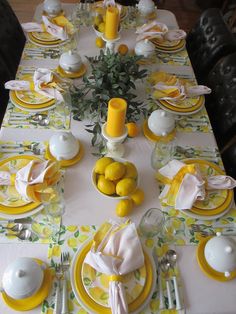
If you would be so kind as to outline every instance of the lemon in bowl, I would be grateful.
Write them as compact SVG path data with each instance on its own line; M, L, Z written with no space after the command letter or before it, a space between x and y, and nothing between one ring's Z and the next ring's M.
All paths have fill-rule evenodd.
M103 195L111 198L118 199L126 199L130 197L137 189L138 183L138 173L136 168L133 163L121 158L102 157L96 161L92 173L92 182L96 190Z

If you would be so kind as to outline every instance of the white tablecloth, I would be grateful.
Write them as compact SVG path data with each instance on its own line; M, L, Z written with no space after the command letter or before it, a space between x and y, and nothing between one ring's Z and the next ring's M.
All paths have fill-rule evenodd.
M76 137L83 143L85 150L85 156L79 163L67 169L65 179L65 188L66 212L63 218L63 224L93 224L98 225L108 218L112 218L117 219L115 212L116 201L105 197L98 193L91 184L91 172L96 159L91 153L93 150L90 143L91 137L84 129L84 123L72 120L71 130ZM182 275L186 313L197 314L236 314L236 300L235 296L236 286L236 280L225 283L218 282L207 278L200 270L195 257L196 246L180 247L175 247L179 254L179 267ZM145 191L145 202L139 207L135 208L130 217L134 222L138 223L143 213L149 208L159 206L157 185L154 178L154 172L151 166L151 154L154 144L150 142L141 134L137 138L128 140L125 144L125 148L126 152L124 158L134 162L138 169L140 180L140 187ZM33 256L46 260L47 250L47 245L37 244L16 244L8 245L0 244L0 259L1 263L0 272L0 279L4 269L8 263L18 256ZM2 128L0 135L0 140L48 140L53 133L51 130L42 130ZM79 34L78 49L79 53L83 56L93 56L99 51L95 46L95 35L92 29L81 27ZM212 134L200 133L180 133L176 135L178 143L187 145L216 146L215 140ZM158 19L164 22L172 28L177 26L175 18L171 12L163 10L158 10ZM134 47L135 39L134 32L130 30L123 30L121 34L121 39L122 43L126 43L130 49ZM21 62L22 65L29 65L50 67L57 66L58 61L34 60ZM193 73L191 67L174 67L175 73ZM13 310L6 307L2 301L0 301L0 314L7 314L13 313ZM161 66L157 64L154 68L169 71L174 71L169 65ZM41 6L39 6L36 13L36 17L40 17ZM30 313L40 313L40 307L29 312ZM65 9L69 11L73 6L68 5Z

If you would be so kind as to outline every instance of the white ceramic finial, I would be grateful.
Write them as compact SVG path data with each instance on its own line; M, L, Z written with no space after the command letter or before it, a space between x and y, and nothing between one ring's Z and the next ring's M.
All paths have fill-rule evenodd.
M72 54L72 50L69 50L68 53L71 57Z
M225 249L225 252L229 254L232 253L233 250L231 246L227 246Z

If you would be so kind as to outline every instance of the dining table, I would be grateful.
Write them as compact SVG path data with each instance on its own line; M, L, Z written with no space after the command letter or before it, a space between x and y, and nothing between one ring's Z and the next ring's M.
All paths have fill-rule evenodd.
M57 226L59 235L56 240L50 241L39 240L35 241L24 241L14 238L7 238L0 234L0 279L8 265L18 257L33 257L44 261L51 265L52 257L56 260L60 258L60 253L64 250L70 250L72 256L103 222L109 219L117 221L123 221L129 218L138 227L141 217L150 208L161 208L159 197L160 188L155 177L156 170L152 160L159 155L158 149L163 145L149 139L143 132L143 119L137 122L140 129L139 133L136 137L127 139L124 143L125 152L123 158L135 164L139 177L139 187L144 191L145 197L144 201L140 206L136 206L127 217L117 217L115 209L117 202L114 198L106 197L97 191L92 182L92 170L97 159L96 148L91 145L92 134L86 131L86 126L90 123L89 119L81 121L75 120L71 111L69 101L58 112L56 108L47 111L51 113L49 125L41 126L36 124L20 123L20 119L13 119L14 113L22 111L9 101L0 132L0 160L18 153L5 152L2 148L5 143L24 143L28 144L36 142L45 147L50 139L56 132L69 131L78 139L84 150L84 156L74 165L64 168L64 194L65 212ZM208 277L201 269L198 264L196 254L199 241L198 234L189 232L191 223L218 224L228 224L236 226L236 212L233 206L226 214L209 221L172 209L166 214L172 218L177 217L181 223L183 233L179 235L169 243L164 243L164 250L167 245L178 253L177 267L178 273L177 277L183 306L181 310L159 310L158 290L145 306L140 313L232 314L236 314L236 303L235 298L236 280L224 281L220 282ZM27 39L17 74L18 78L21 74L31 73L38 68L57 69L60 55L70 49L76 49L86 66L88 74L90 70L89 62L86 57L93 57L99 54L100 50L95 44L96 36L91 24L91 11L88 4L68 4L62 4L66 16L70 18L76 29L76 34L71 43L57 47L47 48L35 45ZM205 106L201 110L191 115L176 115L176 134L172 141L165 143L166 147L173 145L182 148L182 155L175 155L186 160L186 151L194 152L191 158L206 159L210 156L210 161L223 166ZM156 52L156 60L150 64L140 65L149 72L162 71L195 81L195 76L186 49L174 53ZM136 7L127 7L127 14L120 32L120 38L116 45L123 44L127 45L130 51L134 50L137 35L135 32L138 13ZM173 13L167 10L157 9L156 20L166 24L169 29L178 29L178 23ZM147 104L149 100L147 83L140 81L135 91L139 100ZM30 314L45 313L50 314L54 312L50 305L52 298L28 312ZM80 306L72 296L70 302L70 314L86 313L86 309ZM0 313L11 314L15 312L12 308L8 307L1 297L0 304ZM37 7L34 17L34 21L41 21L43 9L43 3ZM152 250L156 244L156 240L152 238L144 241L148 249ZM82 81L82 77L73 81L74 86L79 86ZM39 212L34 214L35 219L39 219L44 214ZM6 218L2 217L0 223L13 218ZM163 246L156 250L162 254Z

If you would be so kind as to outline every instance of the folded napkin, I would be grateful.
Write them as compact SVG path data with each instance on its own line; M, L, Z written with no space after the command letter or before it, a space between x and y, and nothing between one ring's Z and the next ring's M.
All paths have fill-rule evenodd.
M176 101L181 101L188 97L196 97L202 95L211 93L211 89L205 86L201 85L192 86L178 85L179 83L177 80L177 85L172 85L174 86L167 85L164 83L160 82L155 85L154 86L155 91L153 92L153 96L157 99L167 100Z
M166 85L178 85L179 81L175 74L174 75L167 73L163 71L159 71L157 72L153 72L149 75L147 79L150 84L154 85L161 82L165 84Z
M56 184L59 180L61 175L60 174L58 163L51 161L46 161L32 160L24 167L17 171L17 173L12 174L6 171L0 171L0 185L14 185L19 194L27 201L32 201L39 202L46 201L53 196L49 194L53 192L52 191L51 187Z
M222 175L211 176L203 178L197 165L193 164L186 164L180 161L176 160L172 160L163 167L158 170L156 177L158 181L165 184L165 186L159 197L163 203L169 206L173 206L177 209L182 210L187 209L191 209L195 201L200 200L204 200L206 194L206 190L229 189L233 189L236 185L236 180L228 176Z
M60 82L63 82L63 79L51 70L44 68L40 68L36 70L35 71L33 77L33 82L21 80L12 80L5 83L5 87L6 89L15 90L34 90L39 93L49 98L56 99L60 101L63 101L63 97L61 91L62 93L63 89L60 84Z
M136 33L138 34L136 41L139 41L145 39L153 39L155 38L161 42L159 43L166 41L174 41L186 38L187 33L182 30L178 29L179 30L171 30L169 31L167 26L165 24L158 22L155 20L141 26L136 29Z
M100 272L110 275L109 290L109 300L111 309L113 314L123 314L128 313L128 307L126 299L126 295L122 283L122 276L135 270L143 266L144 264L144 257L142 248L134 223L127 222L119 224L119 223L112 221L104 223L97 232L94 237L92 246L85 259L84 262L88 264L95 269Z
M57 38L63 41L68 39L70 35L72 35L74 31L73 25L62 15L53 18L49 18L43 15L42 17L43 23L41 24L32 22L28 23L25 23L21 24L22 27L25 32L47 32Z

